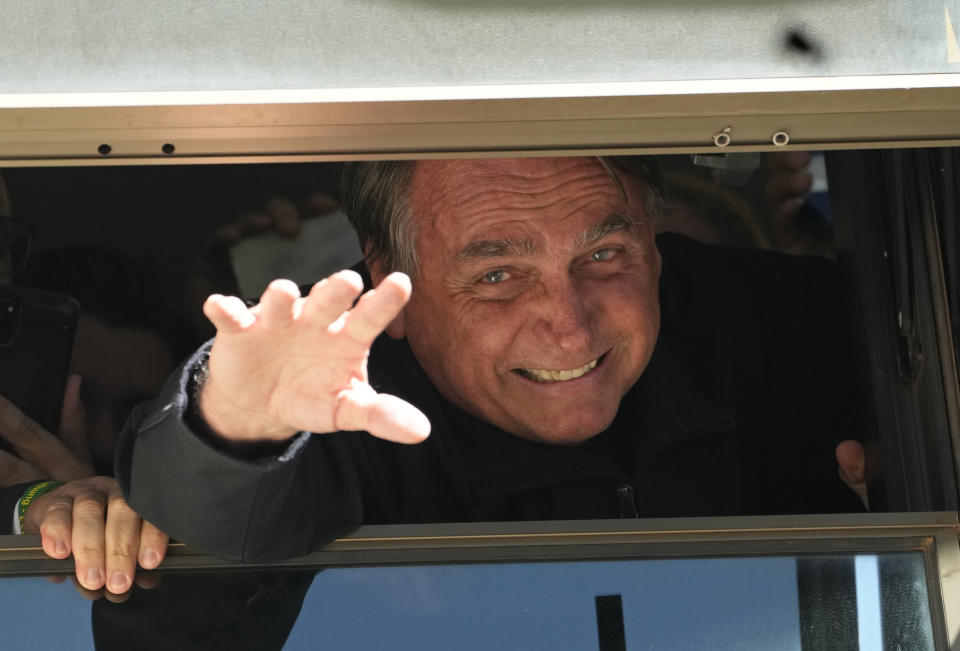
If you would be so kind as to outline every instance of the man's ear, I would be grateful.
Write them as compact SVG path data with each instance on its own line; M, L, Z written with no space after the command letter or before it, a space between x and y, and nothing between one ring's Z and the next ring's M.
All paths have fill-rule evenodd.
M366 263L371 279L373 287L377 287L387 274L377 258L369 254L369 249L366 252ZM399 314L389 323L385 330L388 336L397 340L405 338L405 333L404 310L401 310Z

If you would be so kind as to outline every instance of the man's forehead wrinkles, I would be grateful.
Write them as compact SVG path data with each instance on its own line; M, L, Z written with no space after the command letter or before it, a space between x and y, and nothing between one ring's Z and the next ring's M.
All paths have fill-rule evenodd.
M508 199L511 207L522 208L551 208L569 201L584 202L594 199L601 195L619 196L618 192L608 177L598 175L593 177L558 180L544 185L544 181L553 179L532 180L528 179L506 178L496 181L497 192L488 193L482 200L487 203L497 201L498 197Z
M527 210L531 216L536 216L544 211L550 211L556 219L563 219L588 209L606 198L595 192L590 192L591 188L587 187L575 193L545 193L532 196L528 193L490 192L474 203L461 205L458 214L461 219L469 215L469 219L481 222L491 219L506 218L509 214L511 221L523 218ZM607 210L625 208L619 200L619 195L615 190L609 196L618 200L615 205L607 204ZM519 201L503 201L505 196Z
M585 170L575 167L538 174L523 169L524 173L504 174L489 174L484 176L502 187L516 187L522 190L533 188L541 192L553 192L566 185L577 183L593 183L598 181L612 183L612 181L601 167L597 166L598 168Z
M619 193L612 181L601 167L596 172L588 175L559 172L545 175L525 175L496 172L452 173L443 175L430 190L433 205L442 205L447 209L463 210L468 208L480 210L495 208L550 208L565 200L603 193L619 197Z
M447 165L426 163L420 169L425 173L417 179L421 194L417 203L430 218L428 228L446 242L444 247L457 260L540 255L545 243L532 236L525 225L560 224L572 218L585 225L581 218L603 219L614 213L630 214L629 202L621 193L606 170L598 163L583 164L584 160L564 165L551 160L529 164L511 161L495 163L456 161ZM568 240L566 246L582 246L612 230L607 224L601 232L595 227Z

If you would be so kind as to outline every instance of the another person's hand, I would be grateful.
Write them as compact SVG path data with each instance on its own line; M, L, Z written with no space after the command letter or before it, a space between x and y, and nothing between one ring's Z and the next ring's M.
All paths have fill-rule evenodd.
M101 476L69 481L35 498L26 511L23 524L24 533L40 533L45 554L61 560L73 553L78 584L89 591L105 590L116 595L125 593L132 587L137 564L146 569L154 569L160 564L166 552L169 537L132 510L125 501L115 479Z
M230 258L230 248L245 239L276 231L281 236L292 238L299 234L303 217L329 213L337 209L338 203L328 195L320 193L312 193L305 198L302 207L285 197L275 197L266 201L261 209L242 214L231 222L218 228L205 238L195 254L186 280L185 297L189 317L200 332L210 325L202 318L199 308L210 294L232 295L237 293L237 284Z
M866 462L864 446L859 442L854 440L848 440L840 443L835 450L840 478L845 484L859 496L865 507L869 510L869 502L866 478Z
M808 171L812 158L810 152L798 151L768 153L763 160L763 193L766 206L765 214L769 238L775 249L786 253L819 255L830 258L835 258L831 229L827 228L810 228L801 223L801 209L813 185L813 175Z
M82 587L91 591L105 589L114 594L125 593L132 584L137 559L145 569L154 569L164 557L168 540L167 536L139 517L124 501L114 479L107 477L95 477L86 446L84 410L79 396L80 376L71 376L68 380L61 419L61 437L54 436L26 416L14 405L0 395L0 435L12 445L19 456L0 451L0 487L35 481L50 480L64 483L34 499L24 514L23 533L40 533L45 554L60 559L74 555L77 580Z
M91 462L86 437L85 413L80 397L80 377L72 374L68 379L64 396L59 437L55 436L26 416L15 405L0 395L0 437L13 446L16 456L0 449L0 488L31 481L50 480L65 482L95 475Z
M368 383L367 360L373 341L401 311L412 293L409 277L399 273L389 274L375 290L370 290L353 305L363 288L360 276L353 271L341 271L314 285L308 296L302 298L296 285L287 279L271 282L257 306L248 309L238 297L210 296L203 309L218 331L209 360L209 375L199 395L200 410L209 427L228 441L284 440L299 431L323 433L345 430L364 430L381 438L408 443L421 442L429 433L430 423L419 410L397 397L377 393Z

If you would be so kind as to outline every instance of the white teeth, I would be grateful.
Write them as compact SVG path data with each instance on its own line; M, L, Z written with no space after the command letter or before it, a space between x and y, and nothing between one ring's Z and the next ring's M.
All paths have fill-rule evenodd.
M521 373L530 378L542 382L553 382L564 381L580 377L594 368L598 363L599 359L590 362L579 368L571 370L562 370L520 369Z

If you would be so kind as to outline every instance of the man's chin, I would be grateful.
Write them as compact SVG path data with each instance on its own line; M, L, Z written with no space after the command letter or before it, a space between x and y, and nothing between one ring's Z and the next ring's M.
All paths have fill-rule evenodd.
M520 431L512 432L517 436L541 443L562 446L578 446L608 428L615 414L605 417L587 419L581 418L560 421L546 417L534 423Z

